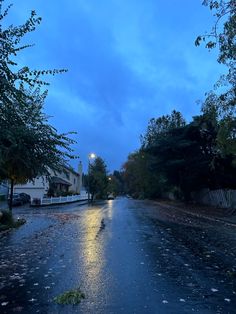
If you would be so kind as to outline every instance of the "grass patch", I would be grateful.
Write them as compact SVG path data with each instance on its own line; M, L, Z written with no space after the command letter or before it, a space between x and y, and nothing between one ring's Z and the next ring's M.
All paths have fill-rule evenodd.
M78 287L78 289L67 291L60 295L54 298L54 300L57 304L66 305L76 305L81 303L82 299L85 299L85 295Z
M17 228L24 224L27 221L24 219L16 219L15 221L11 212L7 210L2 210L4 211L0 211L0 231L4 231L13 228Z
M236 278L236 272L232 270L233 271L229 271L229 269L226 273L228 276L232 278Z

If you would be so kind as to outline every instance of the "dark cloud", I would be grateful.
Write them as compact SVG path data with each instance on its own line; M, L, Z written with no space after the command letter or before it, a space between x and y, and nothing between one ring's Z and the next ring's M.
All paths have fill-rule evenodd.
M220 70L215 60L216 52L210 55L204 48L194 48L194 40L197 35L210 27L211 23L210 14L198 0L166 1L109 0L93 1L86 0L70 1L58 0L56 6L53 1L41 2L24 0L15 3L12 13L13 20L22 22L32 7L43 17L43 22L39 29L29 37L30 42L35 42L36 46L24 54L20 60L21 64L28 64L35 68L69 68L68 74L49 79L51 84L45 110L54 116L52 122L60 131L73 130L78 132L78 146L74 147L84 162L89 151L95 151L106 159L110 169L119 168L128 153L138 147L140 134L144 132L148 121L151 117L168 113L173 109L181 110L188 119L200 111L195 102L210 88L219 75Z

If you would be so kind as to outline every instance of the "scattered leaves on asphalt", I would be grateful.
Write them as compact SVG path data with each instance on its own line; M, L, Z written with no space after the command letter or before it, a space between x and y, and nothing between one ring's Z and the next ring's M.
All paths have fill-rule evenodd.
M54 298L54 300L57 304L66 305L75 305L80 303L82 299L86 298L85 297L85 294L78 288L79 289L72 290L65 292L62 294Z

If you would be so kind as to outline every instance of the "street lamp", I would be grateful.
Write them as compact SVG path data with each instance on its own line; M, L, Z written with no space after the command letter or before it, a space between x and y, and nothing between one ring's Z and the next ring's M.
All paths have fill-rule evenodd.
M88 202L90 202L90 162L96 158L96 154L94 153L90 153L88 156Z
M89 156L89 160L95 159L96 158L96 154L94 153L90 153Z

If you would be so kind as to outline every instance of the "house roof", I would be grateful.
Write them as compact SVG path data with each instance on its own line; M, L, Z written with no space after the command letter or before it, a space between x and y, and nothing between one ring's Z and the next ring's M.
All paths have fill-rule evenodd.
M78 176L80 176L80 174L74 170L71 166L65 166L64 168L68 171L69 171L75 175Z
M61 184L69 186L72 186L70 185L72 184L67 181L59 177L54 176L54 177L51 178L51 182L55 184Z

